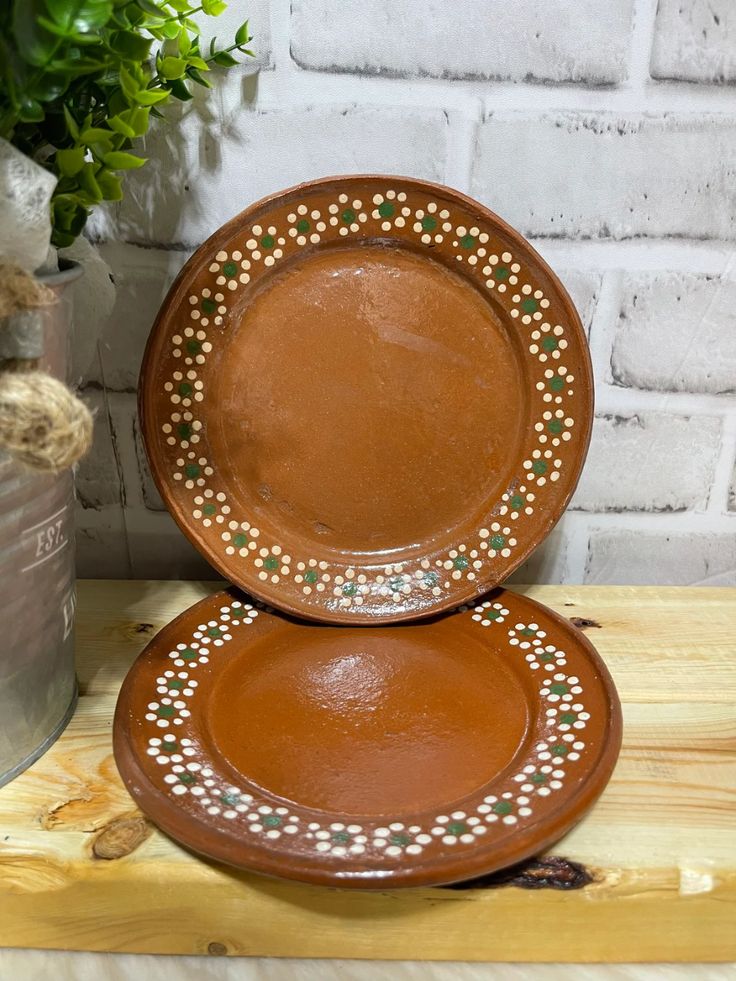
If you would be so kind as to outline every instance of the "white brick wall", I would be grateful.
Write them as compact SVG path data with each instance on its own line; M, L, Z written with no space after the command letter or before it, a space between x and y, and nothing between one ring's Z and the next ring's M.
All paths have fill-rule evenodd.
M663 582L672 585L732 585L736 568L736 538L733 534L697 533L652 533L641 530L602 531L594 530L590 537L586 567L586 582L604 584L608 583L642 585Z
M478 197L529 236L569 288L589 335L596 380L597 416L588 464L572 506L558 528L513 578L557 582L736 582L736 105L730 81L736 81L736 14L729 0L457 0L233 0L217 31L223 37L249 16L259 60L218 79L210 100L197 99L182 109L182 125L161 126L146 142L150 165L132 175L124 204L94 217L91 227L118 284L118 298L85 379L85 393L97 412L95 447L79 470L79 561L82 574L199 577L208 569L166 513L148 472L135 420L135 387L145 339L166 289L191 251L231 215L266 193L320 175L366 171L402 173L442 181Z
M412 0L362 0L358 3L341 0L294 0L291 51L296 62L305 68L326 71L463 79L494 79L568 81L598 84L622 81L626 76L633 0L469 0L423 3Z
M736 8L731 0L659 0L651 65L653 77L660 79L682 79L701 82L736 81L736 45L734 41L736 30Z
M594 422L593 435L586 466L571 505L573 509L596 512L615 511L672 511L703 510L707 505L720 446L721 423L718 418L703 416L688 417L669 413L643 413L599 416Z
M664 272L659 274L633 275L627 278L619 320L614 339L611 364L615 384L647 390L720 394L736 392L736 281L714 276Z
M431 180L443 179L448 120L441 109L382 107L341 104L263 109L242 106L240 81L235 76L223 81L219 90L220 116L210 124L204 124L195 106L186 113L175 141L167 127L160 127L145 140L144 153L151 159L148 167L130 174L126 196L110 217L109 230L131 242L181 243L191 248L253 201L296 183L325 175L362 172L410 173Z
M736 233L736 120L715 114L663 114L652 117L643 113L559 112L540 115L523 113L491 114L480 127L473 174L473 192L528 236L624 239L643 235L660 237L733 238Z

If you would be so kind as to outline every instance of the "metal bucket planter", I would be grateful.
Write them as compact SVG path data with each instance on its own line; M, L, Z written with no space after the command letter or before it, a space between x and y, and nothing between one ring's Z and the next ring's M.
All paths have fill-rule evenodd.
M0 453L0 786L11 780L40 757L64 729L73 712L77 700L73 630L75 599L74 558L74 495L71 469L57 476L34 474ZM66 287L83 272L77 263L67 263L59 272L38 278L57 293L58 302L44 311L44 352L39 367L62 380L67 380L70 349L71 302Z

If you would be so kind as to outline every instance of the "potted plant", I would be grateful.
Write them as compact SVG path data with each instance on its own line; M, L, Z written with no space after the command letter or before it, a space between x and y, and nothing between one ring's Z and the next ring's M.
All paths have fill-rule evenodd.
M67 247L82 233L91 210L102 202L122 199L126 171L146 165L135 142L164 117L167 103L192 99L195 87L210 88L209 72L237 64L238 55L252 56L247 21L238 29L231 44L200 46L198 16L218 17L227 7L221 0L8 0L0 8L0 421L0 579L4 596L0 606L0 786L34 761L63 729L77 699L73 662L73 486L70 466L89 442L91 427L88 412L63 385L67 375L69 312L64 296L67 284L82 272L74 262L44 263L47 251Z

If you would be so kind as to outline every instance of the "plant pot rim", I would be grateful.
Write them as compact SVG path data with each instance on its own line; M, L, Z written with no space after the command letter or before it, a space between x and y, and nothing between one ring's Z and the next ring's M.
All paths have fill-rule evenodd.
M49 287L54 287L66 285L78 279L83 274L83 266L77 261L59 257L59 270L46 273L40 273L36 274L36 278L45 285Z

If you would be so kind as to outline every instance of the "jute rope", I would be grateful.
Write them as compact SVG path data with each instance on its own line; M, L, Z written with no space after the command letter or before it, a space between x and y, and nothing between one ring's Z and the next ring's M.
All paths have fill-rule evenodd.
M56 473L76 463L90 447L92 435L92 416L83 402L60 381L47 373L37 370L37 360L7 359L0 361L0 450L5 450L18 461L37 471ZM45 306L56 301L56 295L32 276L15 266L0 263L0 330L6 329L13 315L24 310Z

